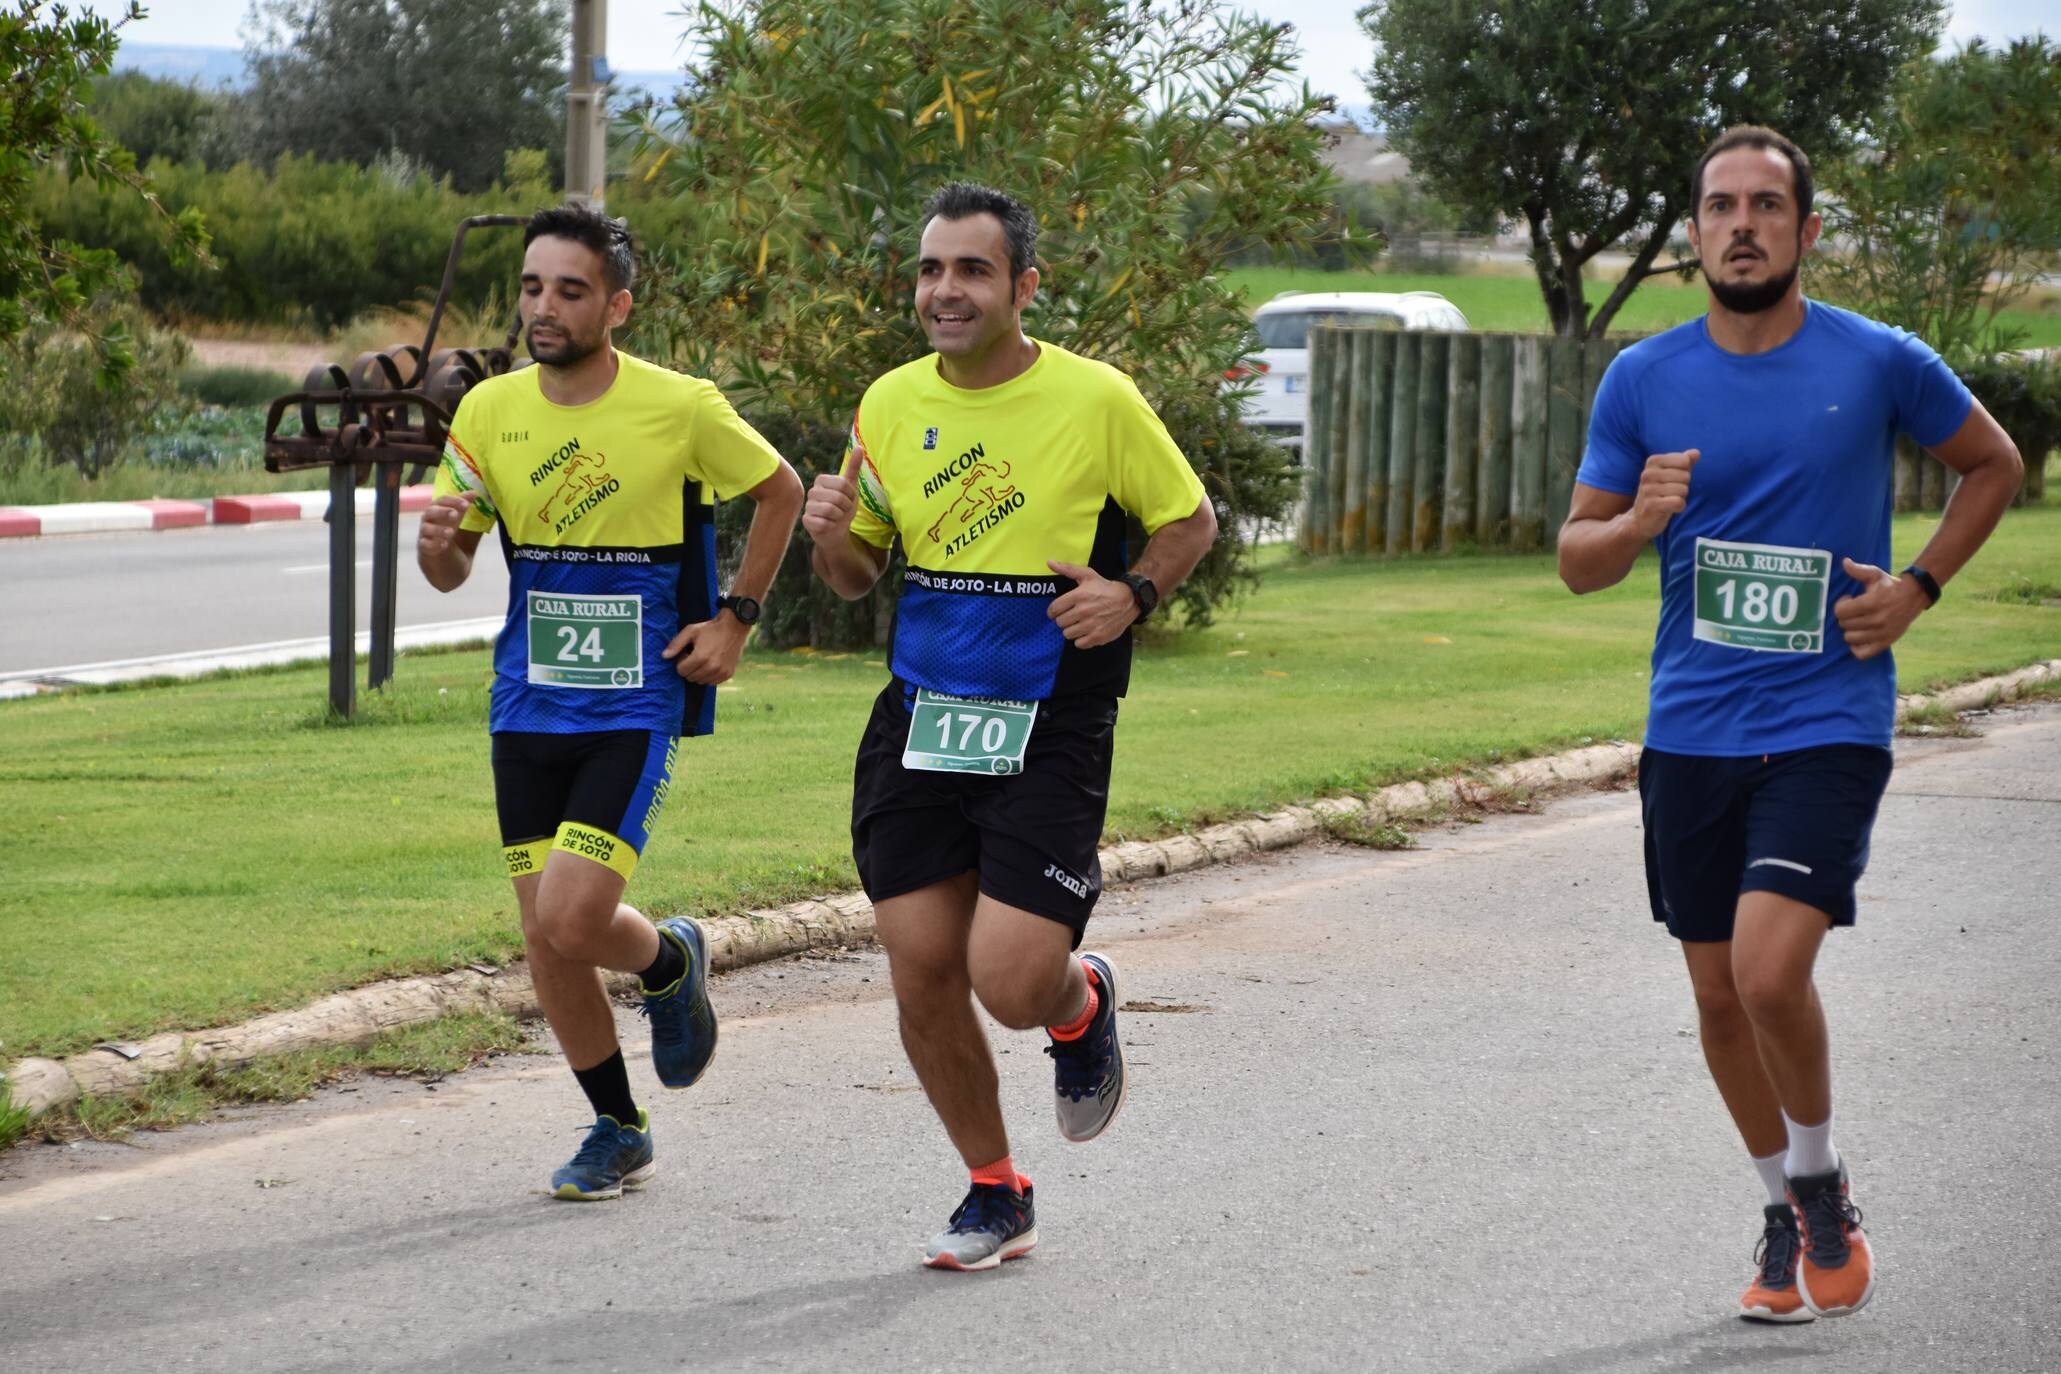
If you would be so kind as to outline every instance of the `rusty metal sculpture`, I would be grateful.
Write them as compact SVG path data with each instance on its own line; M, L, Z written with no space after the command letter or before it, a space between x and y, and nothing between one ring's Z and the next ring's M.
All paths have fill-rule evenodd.
M458 227L422 343L362 354L348 368L328 363L312 369L300 390L274 399L268 411L264 445L265 468L273 473L326 466L330 473L330 704L335 713L348 718L355 711L355 487L369 477L375 489L369 687L375 690L393 677L400 489L437 465L457 406L470 387L513 368L521 320L514 320L500 346L435 349L438 330L453 288L465 238L471 228L527 225L525 216L487 215L467 218Z

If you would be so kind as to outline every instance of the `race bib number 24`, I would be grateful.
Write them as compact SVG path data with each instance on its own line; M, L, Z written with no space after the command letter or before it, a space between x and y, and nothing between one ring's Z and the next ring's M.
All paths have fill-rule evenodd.
M643 685L641 598L635 595L593 596L533 591L528 592L527 619L530 683L593 690L637 688Z

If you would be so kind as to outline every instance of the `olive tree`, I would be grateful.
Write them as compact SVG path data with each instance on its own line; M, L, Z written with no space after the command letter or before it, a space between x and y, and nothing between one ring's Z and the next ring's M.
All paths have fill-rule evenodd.
M700 54L674 106L646 114L631 193L611 200L637 223L636 199L661 196L652 213L678 229L652 253L660 284L639 307L643 345L678 365L720 376L747 414L804 447L790 454L806 471L835 464L856 402L870 380L928 349L912 308L921 206L940 182L968 178L1023 198L1041 217L1040 289L1025 326L1039 337L1129 372L1197 469L1229 534L1181 591L1177 603L1194 622L1254 574L1237 532L1286 517L1296 484L1282 452L1244 428L1222 378L1253 346L1246 305L1224 280L1225 257L1257 241L1287 249L1341 234L1318 116L1331 106L1292 78L1297 51L1289 28L1204 2L1165 7L1111 0L854 0L832 7L801 0L747 0L692 9L687 48ZM809 632L853 637L826 624L819 605Z
M1694 261L1661 260L1688 207L1690 173L1703 147L1730 124L1752 123L1776 126L1817 159L1830 159L1854 144L1883 103L1900 67L1932 47L1941 25L1939 0L1573 0L1547 4L1529 0L1375 0L1359 13L1378 50L1367 81L1377 117L1429 190L1469 214L1520 221L1529 233L1531 262L1556 334L1599 338L1639 283L1653 276L1694 269ZM1610 248L1629 253L1633 261L1592 314L1585 295L1585 265Z

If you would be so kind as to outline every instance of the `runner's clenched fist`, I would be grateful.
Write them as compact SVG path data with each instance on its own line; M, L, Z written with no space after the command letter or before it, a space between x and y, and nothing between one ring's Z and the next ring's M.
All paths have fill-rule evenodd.
M1644 538L1653 539L1663 531L1674 516L1685 509L1692 469L1700 458L1700 450L1690 450L1657 454L1648 457L1641 475L1631 514L1634 523Z

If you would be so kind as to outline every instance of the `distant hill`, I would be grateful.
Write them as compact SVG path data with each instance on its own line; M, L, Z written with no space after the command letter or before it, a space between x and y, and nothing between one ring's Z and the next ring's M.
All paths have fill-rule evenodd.
M172 80L212 89L221 85L240 86L245 82L245 63L240 48L140 43L125 43L118 49L113 66L117 71L134 70L156 78ZM664 97L682 83L680 70L617 70L616 87L627 96L640 90Z
M123 43L117 51L113 65L116 71L135 70L156 78L179 81L211 89L222 84L238 85L244 80L244 59L240 49L233 48L141 43Z

